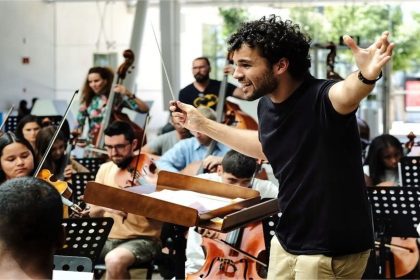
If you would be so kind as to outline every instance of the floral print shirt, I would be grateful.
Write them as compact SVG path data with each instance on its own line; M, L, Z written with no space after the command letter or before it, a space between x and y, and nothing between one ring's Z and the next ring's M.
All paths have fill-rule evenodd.
M84 103L82 103L79 109L77 117L77 121L78 123L76 128L83 130L87 118L88 120L88 126L89 130L88 135L88 141L91 142L99 132L100 130L105 111L107 107L108 98L104 95L95 95L92 100L89 106ZM140 111L135 101L127 98L125 98L118 94L116 94L114 98L114 104L118 104L116 110L120 110L124 107L140 112Z

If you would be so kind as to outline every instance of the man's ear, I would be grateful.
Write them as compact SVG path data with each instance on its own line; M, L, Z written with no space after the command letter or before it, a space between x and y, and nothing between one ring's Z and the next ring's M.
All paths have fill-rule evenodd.
M216 169L218 176L220 176L221 177L223 173L223 168L221 164L219 164L218 166L217 164L217 169Z
M132 147L133 153L135 149L136 149L138 141L137 139L133 139L132 143Z
M277 63L273 65L273 71L278 74L282 74L288 70L289 62L290 61L286 58L280 58L278 62Z

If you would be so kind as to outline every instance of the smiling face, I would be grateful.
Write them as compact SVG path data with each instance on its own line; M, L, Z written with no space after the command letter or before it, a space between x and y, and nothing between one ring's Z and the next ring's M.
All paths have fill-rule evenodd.
M103 79L99 73L90 73L88 76L88 82L89 86L95 94L99 94L104 88L107 83L107 80Z
M20 177L27 176L31 173L34 168L34 161L32 152L24 145L20 143L14 142L4 147L2 155L0 157L0 165L1 169L4 173L6 179L10 179Z
M274 93L273 92L278 88L279 84L273 73L272 69L269 65L266 59L263 58L256 49L251 48L246 45L242 45L242 47L235 51L233 55L233 59L236 65L236 68L233 77L237 79L243 92L245 100L255 100L265 95Z

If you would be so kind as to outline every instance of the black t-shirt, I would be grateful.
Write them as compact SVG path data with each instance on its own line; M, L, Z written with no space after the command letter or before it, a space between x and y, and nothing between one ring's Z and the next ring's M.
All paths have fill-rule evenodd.
M355 114L341 115L335 111L328 96L328 91L334 82L309 77L287 100L281 103L274 103L266 96L259 101L258 112L260 127L259 135L263 150L273 168L274 174L279 182L279 203L282 214L276 229L276 235L284 248L292 254L321 254L335 256L360 252L373 247L373 229L370 206L368 202L362 167L360 142Z
M191 84L180 90L178 100L184 103L190 104L196 107L203 106L209 107L216 111L217 106L219 93L221 82L219 81L210 79L209 83L205 90L201 92L196 89L193 84ZM233 84L227 83L226 88L226 97L231 96L236 88Z

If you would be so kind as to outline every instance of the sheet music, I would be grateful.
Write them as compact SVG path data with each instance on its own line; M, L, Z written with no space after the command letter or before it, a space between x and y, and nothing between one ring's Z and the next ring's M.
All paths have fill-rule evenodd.
M191 191L181 190L174 191L164 189L164 190L157 192L150 193L145 195L158 199L185 206L190 207L196 209L199 213L203 213L211 211L216 209L221 208L230 204L243 200L242 198L238 198L232 199L210 195L200 193Z

